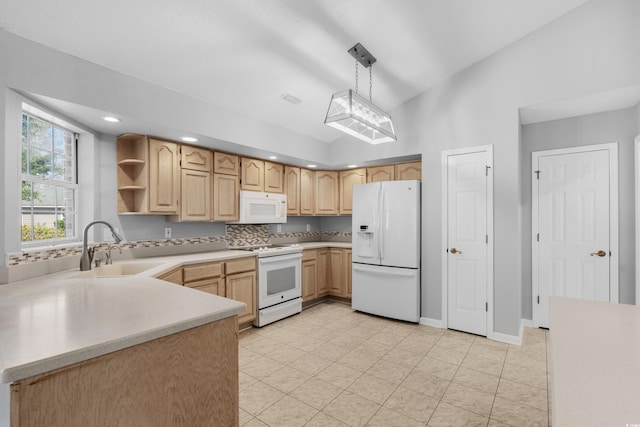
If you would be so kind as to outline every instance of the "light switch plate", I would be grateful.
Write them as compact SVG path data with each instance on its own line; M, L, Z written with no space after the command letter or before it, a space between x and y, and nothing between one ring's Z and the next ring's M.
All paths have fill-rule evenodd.
M277 230L275 230L279 233L283 232L282 231L282 227L279 223L276 227Z
M172 231L171 227L165 227L164 230L164 237L167 238L171 238L172 236Z

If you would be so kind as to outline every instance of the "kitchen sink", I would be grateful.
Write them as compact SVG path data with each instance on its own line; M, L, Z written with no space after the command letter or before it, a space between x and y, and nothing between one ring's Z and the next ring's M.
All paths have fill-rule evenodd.
M91 270L83 271L68 276L68 278L97 278L116 277L137 275L146 271L160 266L164 264L163 262L121 262L115 264L98 267Z

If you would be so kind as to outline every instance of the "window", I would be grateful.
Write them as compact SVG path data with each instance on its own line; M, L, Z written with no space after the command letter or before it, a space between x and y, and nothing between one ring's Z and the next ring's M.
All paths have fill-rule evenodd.
M77 135L56 123L60 122L46 113L38 114L39 111L33 108L26 108L23 103L22 124L21 170L22 174L21 187L22 198L21 207L21 240L23 247L34 243L43 244L61 243L76 239L77 183L76 166Z

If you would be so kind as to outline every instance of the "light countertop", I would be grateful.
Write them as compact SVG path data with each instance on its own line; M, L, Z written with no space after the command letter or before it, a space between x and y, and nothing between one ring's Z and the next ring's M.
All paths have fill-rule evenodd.
M550 303L551 315L550 340L550 355L552 414L556 426L621 426L640 425L640 307L624 304L614 304L557 297L552 297Z
M152 277L181 266L201 262L224 260L252 256L246 251L221 251L208 253L168 257L149 258L124 262L158 262L157 266L140 274L114 278L70 278L83 275L77 270L62 272L0 286L0 383L8 383L188 329L235 315L243 311L243 303L162 281Z

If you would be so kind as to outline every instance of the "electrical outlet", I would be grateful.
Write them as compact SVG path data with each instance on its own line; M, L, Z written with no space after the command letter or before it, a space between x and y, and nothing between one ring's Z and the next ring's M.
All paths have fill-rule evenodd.
M311 229L310 224L307 224L306 226L306 230L307 232L311 231Z
M281 233L282 232L282 228L281 224L278 224L276 227L277 231L276 229L277 233Z
M165 227L164 230L164 237L167 238L171 238L172 236L172 231L171 227Z

